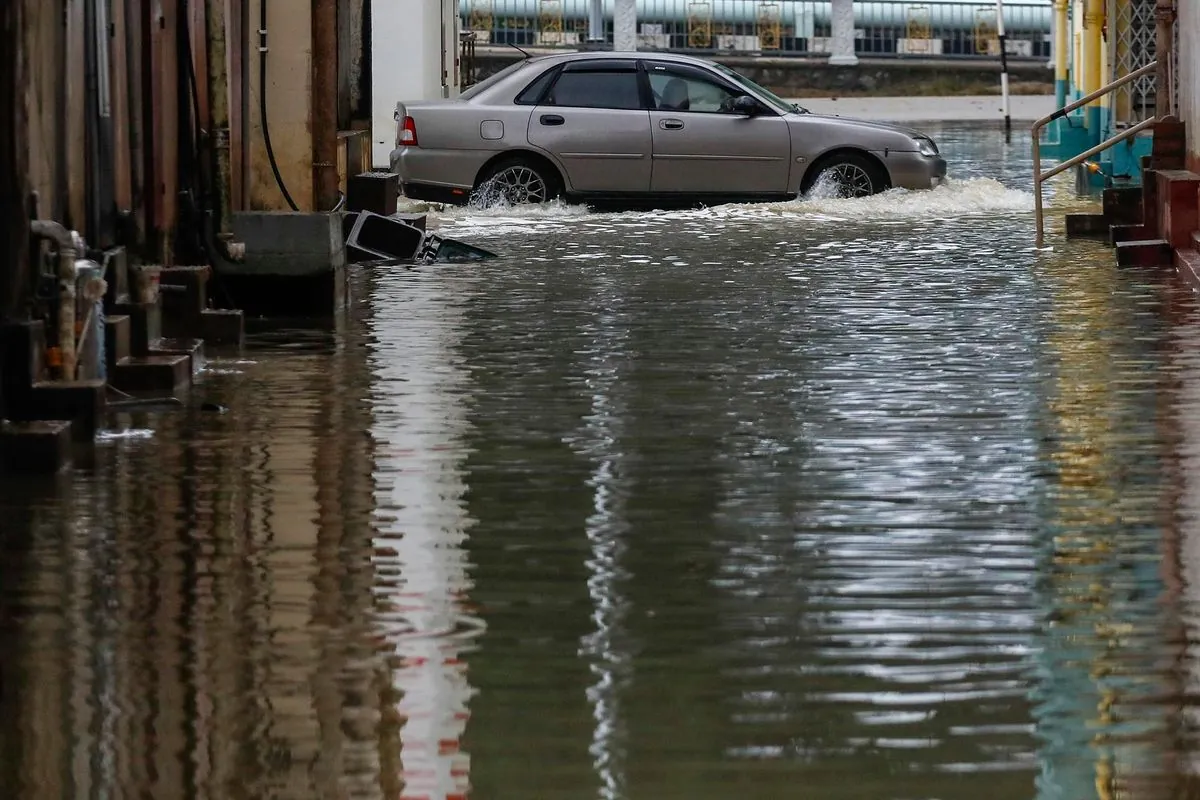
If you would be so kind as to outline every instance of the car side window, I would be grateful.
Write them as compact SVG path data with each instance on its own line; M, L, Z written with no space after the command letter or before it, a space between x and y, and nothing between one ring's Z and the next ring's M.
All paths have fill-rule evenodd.
M733 100L740 95L720 83L688 70L681 70L666 66L648 65L647 70L656 108L663 111L685 111L707 113L733 113Z
M535 105L538 103L545 92L546 88L553 79L557 71L557 67L551 67L533 81L515 98L514 102L519 105Z
M543 103L550 105L562 107L597 108L637 110L642 108L637 72L630 70L610 71L591 70L587 71L562 71Z

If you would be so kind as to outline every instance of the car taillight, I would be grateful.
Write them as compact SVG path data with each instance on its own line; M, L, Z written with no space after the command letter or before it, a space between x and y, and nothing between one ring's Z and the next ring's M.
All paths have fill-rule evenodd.
M401 146L415 147L419 146L415 121L411 116L405 116L402 123L399 142Z

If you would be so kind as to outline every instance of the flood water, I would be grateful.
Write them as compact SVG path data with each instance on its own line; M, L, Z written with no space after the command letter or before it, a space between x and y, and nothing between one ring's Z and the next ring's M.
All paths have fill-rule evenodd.
M988 130L931 125L951 163L951 184L933 192L664 213L456 211L438 216L441 231L505 253L494 263L355 271L349 312L327 329L261 331L240 356L215 356L183 410L114 414L93 459L50 481L10 479L0 487L0 798L687 798L951 798L1180 798L1199 772L1200 610L1200 307L1173 275L1115 268L1111 250L1061 239L1061 210L1074 201L1056 186L1049 252L1034 252L1029 140Z

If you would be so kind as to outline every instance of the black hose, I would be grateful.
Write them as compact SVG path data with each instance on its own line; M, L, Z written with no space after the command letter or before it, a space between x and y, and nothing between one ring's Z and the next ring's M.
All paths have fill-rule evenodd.
M293 211L299 211L298 207L289 193L278 167L269 132L267 108L267 55L268 51L267 40L268 0L261 0L260 7L260 47L259 72L260 82L259 90L260 106L260 116L265 147L270 165L275 179L286 201Z

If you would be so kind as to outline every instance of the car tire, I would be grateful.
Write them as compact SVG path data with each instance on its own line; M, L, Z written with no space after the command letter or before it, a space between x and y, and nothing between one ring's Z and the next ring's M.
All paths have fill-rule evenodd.
M890 179L885 170L871 158L857 153L844 152L835 154L820 161L810 170L801 189L801 195L808 195L826 174L830 174L831 185L837 188L837 196L843 198L865 197L891 189Z
M482 174L474 192L476 204L486 207L504 201L512 205L537 204L551 201L561 196L563 190L561 181L555 170L533 158L515 156L499 160Z

